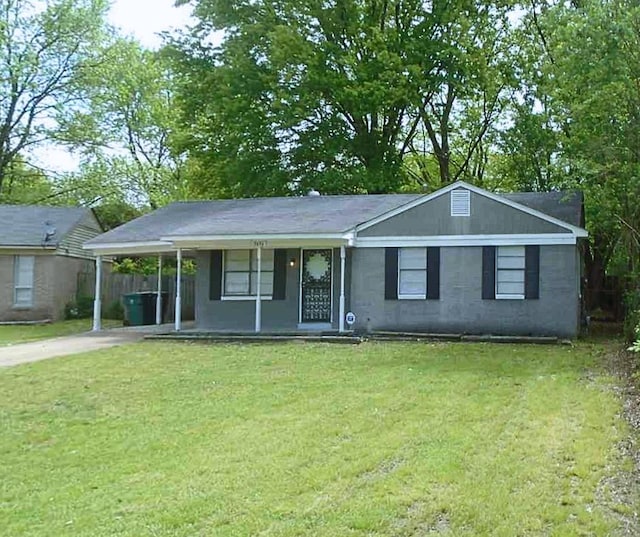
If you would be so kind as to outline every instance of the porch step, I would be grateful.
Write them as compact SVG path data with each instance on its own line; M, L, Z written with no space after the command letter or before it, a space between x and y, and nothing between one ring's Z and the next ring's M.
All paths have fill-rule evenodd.
M222 342L226 343L235 342L247 343L256 342L260 343L293 341L308 342L336 343L343 344L358 344L364 341L361 337L348 335L314 334L251 334L195 333L174 333L164 334L153 334L145 336L144 340L165 340L188 341L217 342Z

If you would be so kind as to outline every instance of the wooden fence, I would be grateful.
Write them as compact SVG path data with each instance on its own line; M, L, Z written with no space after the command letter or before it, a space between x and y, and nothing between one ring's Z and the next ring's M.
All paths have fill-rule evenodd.
M123 295L143 291L157 291L157 275L143 276L145 275L131 274L105 273L102 279L102 295L103 307L107 307L114 302L121 301ZM195 275L183 275L181 289L182 296L181 307L183 320L193 320L195 316ZM175 276L162 276L162 291L168 293L168 302L166 307L165 322L174 321L176 283ZM94 297L95 292L95 272L80 272L78 276L78 296Z

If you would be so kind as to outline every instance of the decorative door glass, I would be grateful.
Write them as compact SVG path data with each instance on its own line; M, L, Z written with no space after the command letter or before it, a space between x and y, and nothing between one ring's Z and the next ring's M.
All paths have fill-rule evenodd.
M331 295L332 249L324 250L303 250L302 279L302 322L331 322Z

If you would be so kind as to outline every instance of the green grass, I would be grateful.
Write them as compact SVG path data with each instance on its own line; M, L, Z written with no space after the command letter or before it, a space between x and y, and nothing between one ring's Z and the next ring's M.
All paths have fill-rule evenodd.
M619 405L599 367L600 346L583 344L576 347L472 344L366 344L358 346L279 344L258 346L226 345L209 346L147 342L0 370L0 527L7 536L334 536L386 536L445 535L449 536L610 535L616 523L600 497L599 484L606 472L620 465L614 446L626 432L618 417Z
M54 323L30 325L0 325L0 345L12 344L57 337L80 333L91 330L92 326L92 319L79 319L77 320L63 321ZM118 321L103 321L103 327L121 326L123 324Z

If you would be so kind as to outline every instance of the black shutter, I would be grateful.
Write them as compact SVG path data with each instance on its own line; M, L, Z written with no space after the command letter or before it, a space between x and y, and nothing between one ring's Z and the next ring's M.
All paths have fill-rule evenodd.
M222 250L212 250L210 253L210 277L209 296L210 300L220 300L222 291Z
M398 248L389 247L385 249L385 300L397 300L398 296Z
M539 299L539 255L540 247L536 245L525 246L525 299Z
M440 298L439 294L440 290L440 247L427 247L427 299L434 299L436 300Z
M482 299L495 299L495 266L496 250L495 246L484 246L482 256Z
M286 295L287 262L287 249L276 249L274 252L274 262L273 285L273 291L272 300L284 300Z

